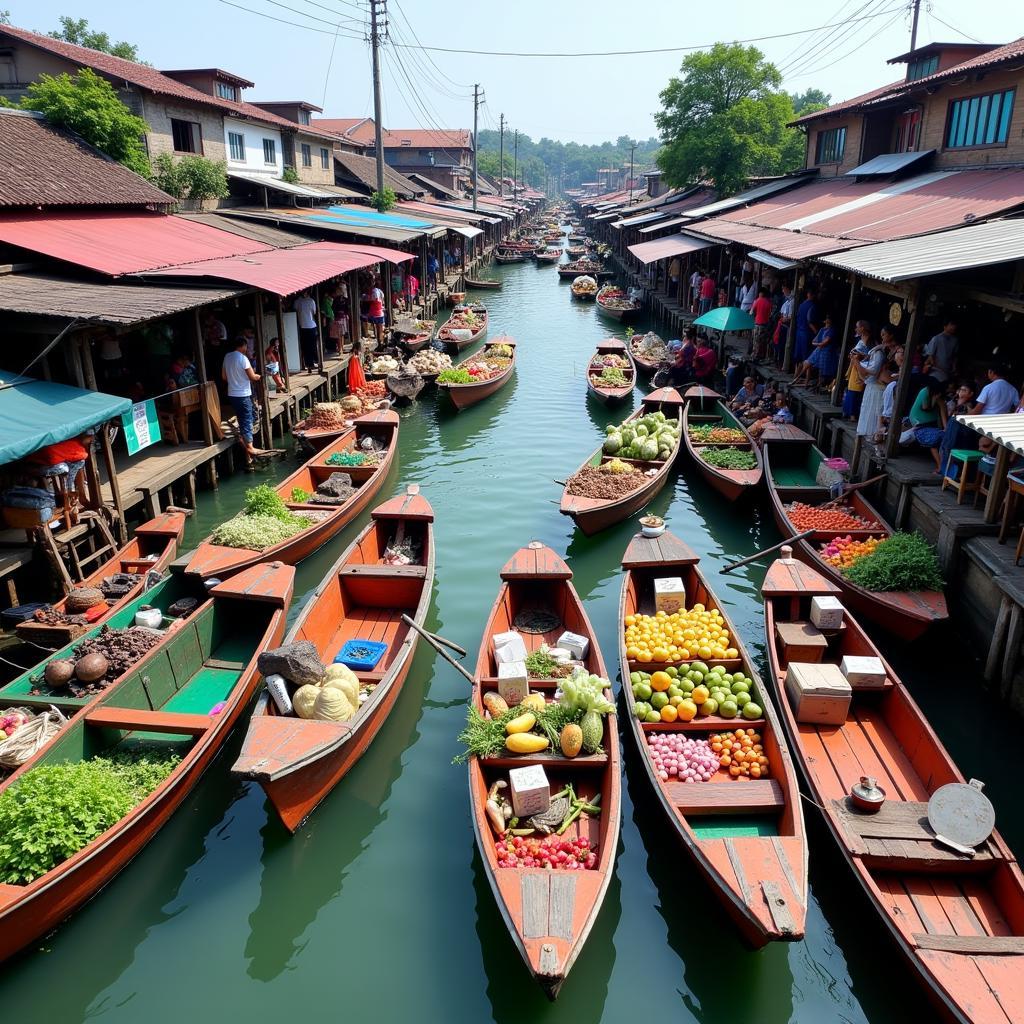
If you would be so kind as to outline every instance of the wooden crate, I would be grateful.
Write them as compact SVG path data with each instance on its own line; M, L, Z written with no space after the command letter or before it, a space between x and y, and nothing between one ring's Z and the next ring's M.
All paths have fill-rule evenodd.
M818 663L822 661L827 650L828 641L821 631L810 622L797 621L776 623L776 633L786 662Z

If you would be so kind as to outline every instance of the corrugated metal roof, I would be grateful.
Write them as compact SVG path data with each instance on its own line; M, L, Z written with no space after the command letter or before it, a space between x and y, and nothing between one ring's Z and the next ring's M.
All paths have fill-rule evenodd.
M269 247L284 248L307 243L310 239L306 236L296 233L283 230L267 225L225 216L221 213L178 213L176 217L196 223L204 224L264 244Z
M846 172L845 176L891 175L931 156L937 151L931 149L919 152L892 153L879 155L851 170Z
M969 428L1005 447L1015 454L1024 456L1024 415L1012 413L1008 414L968 416L964 415L956 416L955 419Z
M658 220L662 218L662 214L658 212L654 212L636 216L632 216L626 219L612 222L611 226L616 229L621 229L627 227L632 227Z
M221 211L224 216L265 222L296 229L331 235L343 234L363 238L402 243L416 240L423 237L423 231L377 225L371 226L324 217L316 210L292 208L288 209L272 208L265 210L228 208Z
M799 261L795 261L779 257L761 250L754 250L748 252L748 257L752 260L774 268L778 270L787 270L792 269L799 265Z
M686 234L681 233L628 246L629 251L643 263L647 264L673 256L695 251L710 247L714 243Z
M785 258L800 260L854 247L866 243L806 233L793 232L732 221L724 218L716 218L699 222L688 227L688 231L720 241L736 242L752 249L760 249Z
M927 235L863 246L851 252L822 257L821 262L883 281L894 282L970 268L1024 259L1024 220L998 220Z
M684 216L677 216L661 222L651 224L640 229L639 233L642 235L670 227L674 227L684 223L688 223L691 218Z
M445 233L446 229L443 225L437 225L421 217L415 218L393 213L379 213L366 207L346 206L332 206L316 211L312 215L313 219L329 218L351 223L372 226L378 225L413 230L431 237L439 237Z
M795 177L775 180L756 187L728 198L690 209L687 213L691 219L714 216L757 201L766 197L777 194L806 183L806 178Z
M336 198L334 194L308 185L297 183L292 183L266 175L228 170L227 177L284 193L311 198L330 199Z

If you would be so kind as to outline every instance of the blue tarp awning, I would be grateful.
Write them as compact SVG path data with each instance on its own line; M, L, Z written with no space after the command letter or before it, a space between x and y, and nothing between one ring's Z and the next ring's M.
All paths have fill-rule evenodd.
M129 399L52 382L37 380L0 370L0 464L5 464L24 457L46 445L61 442L77 436L86 430L130 409L132 404Z

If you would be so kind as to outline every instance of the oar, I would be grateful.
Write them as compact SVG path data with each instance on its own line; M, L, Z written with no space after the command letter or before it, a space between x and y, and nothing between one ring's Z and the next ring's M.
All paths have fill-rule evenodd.
M417 632L447 661L471 683L475 685L475 679L466 669L453 658L447 652L435 638L433 634L423 629L404 613L401 620Z
M823 509L831 507L840 503L845 499L847 495L875 483L883 480L887 478L888 474L881 474L877 476L856 484L848 485L841 496L817 507Z
M808 530L755 553L736 562L730 564L720 569L721 574L728 573L737 568L759 559L765 555L775 551L782 547L795 544L796 542L809 536L816 531Z

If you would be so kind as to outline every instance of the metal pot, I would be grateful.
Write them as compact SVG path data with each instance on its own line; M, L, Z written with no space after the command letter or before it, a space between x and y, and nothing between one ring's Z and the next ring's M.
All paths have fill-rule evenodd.
M876 813L884 804L886 797L885 790L878 786L876 779L872 777L862 776L859 783L853 786L850 791L850 802L858 809L870 813Z

